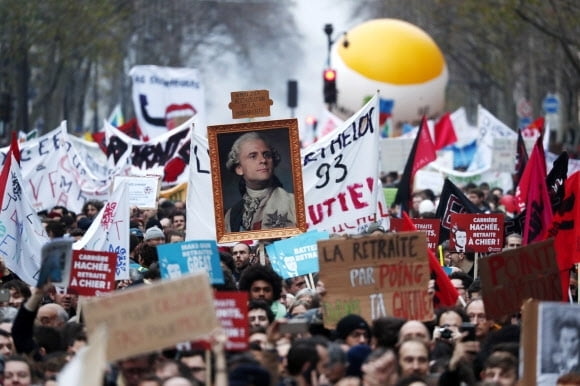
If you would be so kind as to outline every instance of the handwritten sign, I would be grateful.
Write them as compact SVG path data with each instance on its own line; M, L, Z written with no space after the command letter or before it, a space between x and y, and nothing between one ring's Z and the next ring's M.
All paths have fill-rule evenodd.
M451 213L451 229L450 246L451 250L466 252L480 252L484 253L501 251L503 247L504 235L504 214L479 214L457 213Z
M84 296L93 296L114 290L115 274L115 268L117 260L117 254L113 252L78 250L72 251L72 259L69 289L71 293L73 293Z
M416 231L381 235L350 239L332 239L318 242L318 250L320 265L320 278L328 289L323 308L325 325L332 328L340 318L351 313L359 314L368 321L381 317L392 316L408 319L429 320L433 318L433 302L427 291L430 274L425 233Z
M562 300L560 274L557 264L553 247L553 238L545 241L530 244L524 247L506 251L480 259L479 267L481 276L482 294L487 316L491 319L497 319L510 314L519 312L523 301L529 298L540 300Z
M248 340L249 336L248 327L248 292L226 291L218 291L214 293L216 313L219 321L223 328L228 339L226 346L226 350L235 351L243 351L248 349Z
M163 279L173 279L182 276L188 273L203 272L208 274L212 284L224 284L223 272L221 268L218 248L217 243L213 240L193 240L177 243L162 244L157 246L159 261L161 275Z
M255 90L253 91L249 91L231 92L231 100L229 107L232 111L232 117L235 119L242 118L265 117L270 116L270 106L274 103L269 97L269 90Z
M383 192L378 180L376 160L379 160L379 99L376 94L354 115L332 132L302 150L303 179L305 202L305 210L309 229L325 230L331 233L339 233L360 234L371 223L388 216L388 211L382 205ZM362 162L361 155L366 159L375 161L369 162Z
M209 334L219 325L216 315L213 296L207 275L202 272L172 280L125 289L108 296L89 298L84 301L83 309L89 334L102 324L107 325L109 334L107 345L107 361L113 361L170 346L183 341L193 340Z

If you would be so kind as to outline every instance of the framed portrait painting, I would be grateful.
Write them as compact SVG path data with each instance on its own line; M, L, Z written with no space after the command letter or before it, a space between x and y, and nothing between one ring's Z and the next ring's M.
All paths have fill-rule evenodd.
M297 119L289 119L208 126L208 133L216 222L217 242L226 242L246 240L269 239L293 236L306 231L306 225L298 128Z
M580 372L580 304L560 302L546 302L531 300L524 304L522 314L523 318L522 329L522 341L520 350L523 361L520 370L520 377L524 384L545 385L555 385L559 377L566 374Z

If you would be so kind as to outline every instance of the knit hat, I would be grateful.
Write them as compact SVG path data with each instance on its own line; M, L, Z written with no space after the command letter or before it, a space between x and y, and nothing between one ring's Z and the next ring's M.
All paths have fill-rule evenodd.
M347 361L348 365L346 371L346 376L352 376L362 378L362 366L368 356L372 350L368 345L364 344L360 344L350 348L347 352Z
M342 340L346 339L351 332L357 329L364 329L370 336L370 328L368 324L361 316L354 314L349 314L339 320L336 326L336 332L337 338L342 339Z
M93 219L87 218L88 217L84 217L80 219L79 219L77 223L77 227L81 229L86 231L91 226Z
M142 238L144 237L143 232L138 228L130 228L130 232L131 234L136 236Z
M230 386L241 386L264 385L268 385L270 382L270 376L269 372L260 365L248 364L242 364L229 372L228 380Z
M368 227L365 233L365 234L369 235L376 231L379 231L383 233L387 233L386 232L384 228L380 222L372 222Z
M144 238L145 241L153 239L165 238L165 236L163 232L159 227L155 226L152 227L146 230Z

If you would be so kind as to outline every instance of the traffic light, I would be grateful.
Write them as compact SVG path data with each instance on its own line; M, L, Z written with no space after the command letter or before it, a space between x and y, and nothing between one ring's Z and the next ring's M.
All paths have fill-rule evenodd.
M324 86L323 89L324 99L325 103L330 104L335 104L337 100L336 76L336 70L332 69L325 69L323 73Z

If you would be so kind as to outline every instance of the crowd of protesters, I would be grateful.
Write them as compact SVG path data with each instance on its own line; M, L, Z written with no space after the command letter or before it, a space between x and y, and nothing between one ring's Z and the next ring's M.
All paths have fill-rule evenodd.
M223 345L216 343L213 351L207 351L193 343L187 342L109 364L103 380L105 386L270 385L414 385L517 385L520 359L521 318L518 313L497 321L487 317L481 295L481 284L474 269L472 254L450 250L448 244L441 245L449 276L459 295L456 306L436 309L432 320L423 321L384 317L369 321L356 314L345 315L331 330L324 325L322 309L327 290L317 275L282 280L270 266L264 250L259 243L250 241L220 246L220 256L225 284L213 285L216 291L246 291L249 296L248 314L249 348L246 352L223 352ZM0 327L0 348L3 385L55 385L57 375L78 351L89 343L81 315L77 314L78 296L50 284L37 288L27 285L1 264L2 301ZM185 202L161 199L156 210L132 209L130 229L130 279L117 282L117 291L161 280L156 245L185 241L186 211ZM82 237L103 205L100 201L87 201L81 213L76 214L63 207L56 207L40 214L50 237ZM500 212L512 215L513 195L483 184L463 186L467 197L484 212ZM568 339L576 343L568 352L577 359L567 366L560 366L558 385L580 385L580 326L575 326ZM434 217L438 199L430 189L413 193L412 217ZM521 236L514 234L506 237L505 248L521 247ZM387 233L377 223L360 236ZM396 175L385 176L384 185L396 184ZM571 289L577 288L577 273L571 272Z

